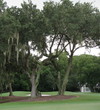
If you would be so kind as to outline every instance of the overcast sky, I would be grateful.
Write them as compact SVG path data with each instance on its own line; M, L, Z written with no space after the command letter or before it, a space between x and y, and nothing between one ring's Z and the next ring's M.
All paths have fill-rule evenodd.
M84 48L77 50L75 54L77 55L82 54L84 54L85 52L85 54L98 55L100 54L100 49L94 48L90 50L88 50ZM99 10L100 8L100 0L70 0L74 3L78 2L78 1L82 3L87 2L93 3L93 6L98 8ZM16 6L20 7L21 3L23 3L23 1L27 1L26 2L29 0L3 0L7 2L7 5L11 7L12 6ZM37 6L37 8L42 9L43 5L43 2L48 1L50 0L32 0L33 4L36 4ZM58 2L61 0L53 0L52 1Z
M7 2L8 6L16 6L20 7L20 4L24 2L22 1L26 1L27 2L29 0L3 0ZM94 6L100 9L100 0L70 0L74 2L72 3L75 3L79 1L83 3L84 2L89 2L93 3ZM42 9L43 5L43 2L48 1L50 0L32 0L33 4L36 4L38 8ZM59 2L61 0L53 0L51 1Z

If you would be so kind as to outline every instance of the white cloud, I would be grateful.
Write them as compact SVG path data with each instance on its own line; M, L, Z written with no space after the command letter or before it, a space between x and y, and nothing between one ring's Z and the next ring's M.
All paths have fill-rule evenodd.
M82 48L78 49L75 53L75 55L86 54L90 54L95 56L99 56L100 54L100 49L98 48L84 49L86 48Z

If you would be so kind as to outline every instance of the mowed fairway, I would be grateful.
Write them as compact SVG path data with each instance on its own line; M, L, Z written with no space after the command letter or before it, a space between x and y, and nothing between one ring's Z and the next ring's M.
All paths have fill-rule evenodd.
M20 102L6 103L0 104L0 110L100 110L100 94L98 93L99 94L93 93L78 93L66 92L67 95L73 95L80 96L76 98L58 101L41 102ZM57 93L55 92L49 92L47 93L48 92L42 94L50 94L54 95ZM23 94L27 94L25 93L27 92L23 93ZM15 94L17 93L18 95L17 91Z

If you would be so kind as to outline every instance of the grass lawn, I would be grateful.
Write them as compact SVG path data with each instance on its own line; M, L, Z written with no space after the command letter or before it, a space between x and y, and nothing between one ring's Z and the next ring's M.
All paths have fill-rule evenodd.
M0 110L100 110L100 94L98 93L99 94L95 93L84 93L70 92L66 92L66 95L74 95L79 96L79 97L71 99L61 101L57 101L41 102L20 102L6 103L0 104ZM28 92L14 92L14 95L21 96L25 96L30 93ZM54 92L43 92L43 94L49 94L54 95L58 93ZM8 94L2 94L5 96Z
M26 95L30 94L30 92L24 91L16 91L12 93L14 94L12 95L19 96L28 96ZM2 96L9 96L9 93L4 93L2 94L0 95Z

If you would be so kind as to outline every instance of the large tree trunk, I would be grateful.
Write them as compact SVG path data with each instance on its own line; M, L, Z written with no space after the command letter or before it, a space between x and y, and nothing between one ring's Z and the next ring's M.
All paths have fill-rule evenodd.
M13 96L12 84L10 82L9 85L9 96Z
M64 95L65 89L66 91L66 86L68 82L68 79L71 68L72 64L72 57L70 57L68 62L68 66L66 72L64 76L63 82L61 87L61 91L60 95Z
M39 91L37 91L37 89L39 82L40 74L35 75L35 71L36 72L35 70L30 77L31 85L32 85L31 90L31 97L33 98L37 96L40 96L41 95Z
M36 90L35 77L35 73L32 73L30 80L31 82L32 87L31 88L31 97L34 98L36 97Z

